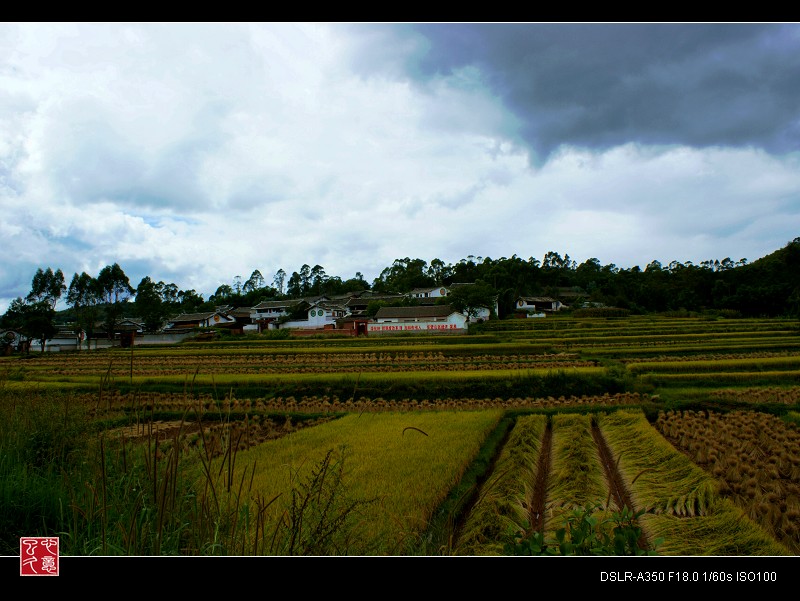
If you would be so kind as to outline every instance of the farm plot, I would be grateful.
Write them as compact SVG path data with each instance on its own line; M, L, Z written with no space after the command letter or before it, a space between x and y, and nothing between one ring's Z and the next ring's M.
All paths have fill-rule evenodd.
M624 410L600 416L598 424L627 485L634 505L638 509L646 512L639 518L650 539L664 539L658 551L666 555L791 555L792 551L722 495L720 483L709 474L677 450L649 423L641 412Z
M551 438L546 435L548 429L542 416L519 418L520 432L513 431L494 470L467 519L455 553L498 555L508 551L509 532L523 533L528 540L520 549L535 554L557 554L563 543L579 533L578 528L591 524L593 535L606 542L605 546L584 547L584 552L614 554L614 527L627 528L627 536L638 536L635 541L628 540L628 554L653 548L661 555L792 555L790 548L721 494L720 487L714 478L678 451L649 423L641 411L622 410L594 416L575 414L555 414L550 418ZM530 508L542 506L540 496L546 499L543 521ZM532 475L534 464L538 473Z
M234 507L248 506L251 519L244 547L268 554L344 554L371 555L402 554L416 545L433 512L459 480L502 415L502 411L353 414L313 428L308 428L238 453L231 470L224 469L224 459L215 461L208 472L221 474L216 490L229 490L224 502ZM305 482L319 482L321 461L331 452L342 469L337 490L325 489L330 510L328 516L306 511L297 501L302 498ZM320 538L320 531L342 519L335 535ZM247 482L248 498L236 493L239 482ZM332 479L334 470L327 466L328 480Z

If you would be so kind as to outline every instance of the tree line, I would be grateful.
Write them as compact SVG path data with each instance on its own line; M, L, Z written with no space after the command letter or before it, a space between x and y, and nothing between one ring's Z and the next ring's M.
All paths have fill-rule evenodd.
M800 238L796 238L782 248L750 264L746 259L705 260L699 263L673 261L665 265L655 259L643 269L637 266L625 269L591 258L579 264L568 256L549 250L541 261L532 257L525 259L514 255L497 259L470 255L451 265L437 258L428 262L419 258L398 258L369 284L360 272L348 279L329 275L321 265L305 265L290 274L280 268L269 283L257 269L246 280L236 275L231 284L223 284L206 300L194 290L180 290L175 283L156 282L146 275L135 288L118 263L104 267L96 276L75 272L68 287L62 270L38 268L33 278L29 295L15 299L0 320L1 327L18 331L30 339L44 341L56 335L56 306L63 296L69 308L57 314L61 321L68 321L91 337L100 326L110 338L122 316L137 316L151 332L159 329L168 318L178 314L214 310L217 306L250 307L266 300L355 293L367 290L388 294L462 283L475 286L453 288L447 300L463 310L497 303L499 319L512 314L519 296L547 296L560 300L568 297L571 306L589 305L622 308L634 314L674 311L692 312L723 311L744 316L800 316Z

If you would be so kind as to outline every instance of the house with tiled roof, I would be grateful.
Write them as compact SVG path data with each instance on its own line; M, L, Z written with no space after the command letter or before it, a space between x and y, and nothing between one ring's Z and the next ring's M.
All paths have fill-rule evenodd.
M440 305L427 305L404 307L381 307L376 314L373 322L367 324L367 334L381 334L407 332L412 333L466 333L468 328L467 321L467 316L454 310L450 305L444 304Z
M230 326L236 324L236 319L227 313L218 311L182 314L171 318L167 322L166 331L221 326Z
M346 317L349 313L345 303L326 300L319 300L309 304L306 318L287 321L280 324L280 328L301 329L330 329L335 328L337 319Z
M520 296L517 300L515 308L516 312L524 314L529 313L556 312L560 310L563 306L561 302L551 297L545 296Z
M415 300L420 304L435 304L438 299L448 296L448 289L443 286L433 286L435 287L417 288L413 289L406 295L410 298Z
M309 307L310 303L305 299L284 299L282 300L263 301L250 309L251 315L251 321L258 326L259 331L276 327L279 319L287 317L297 310L302 310Z
M345 305L351 315L361 315L365 314L368 307L371 302L381 301L388 303L397 302L406 297L402 294L362 294L358 296L351 296Z

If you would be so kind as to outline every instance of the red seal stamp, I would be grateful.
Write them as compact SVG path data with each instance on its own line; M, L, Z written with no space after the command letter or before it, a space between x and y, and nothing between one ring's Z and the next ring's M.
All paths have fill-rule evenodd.
M20 542L20 576L59 576L59 537L21 537Z

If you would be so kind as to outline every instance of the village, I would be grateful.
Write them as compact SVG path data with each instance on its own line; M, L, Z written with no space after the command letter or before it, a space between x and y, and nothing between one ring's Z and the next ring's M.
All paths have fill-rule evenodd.
M0 331L8 352L27 346L31 352L52 352L102 349L116 346L129 347L135 345L174 344L191 337L212 335L223 332L233 335L240 335L285 330L291 336L305 337L318 335L375 336L418 333L451 335L466 334L471 323L479 323L496 317L498 313L497 300L493 307L472 307L462 311L457 310L445 300L454 288L472 284L451 284L453 285L414 289L407 293L386 294L367 290L343 295L319 296L295 299L265 300L251 307L218 306L212 311L179 314L167 319L159 331L147 331L142 321L132 316L118 320L112 336L99 321L91 333L74 328L67 324L60 326L56 335L46 341L43 349L39 340L25 340L24 336L12 330ZM517 299L515 318L543 318L566 307L561 301L545 296L522 296ZM382 305L372 316L368 312L369 305L376 302ZM395 306L401 303L409 303L405 306Z

